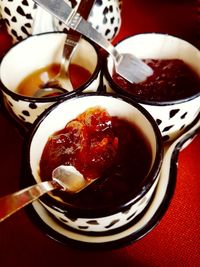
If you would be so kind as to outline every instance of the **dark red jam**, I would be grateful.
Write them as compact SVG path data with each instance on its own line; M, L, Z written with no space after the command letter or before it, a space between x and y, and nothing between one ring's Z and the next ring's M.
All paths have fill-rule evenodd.
M169 60L161 60L145 59L144 61L150 66L151 66L154 72L152 76L148 77L146 81L136 84L132 84L127 81L120 76L114 71L113 80L122 88L129 93L138 97L145 100L161 101L170 101L183 99L191 96L196 94L200 92L200 79L196 73L186 64L181 60L177 59Z
M102 207L110 204L118 203L123 199L128 197L134 193L145 179L150 168L152 156L149 144L139 129L131 123L125 120L108 114L106 110L96 107L87 110L76 118L68 123L65 128L54 134L50 137L45 147L41 158L40 167L40 173L42 180L50 180L53 169L62 164L75 166L77 170L82 173L85 179L99 178L89 186L77 194L70 195L69 193L55 190L54 194L60 197L63 201L79 207Z

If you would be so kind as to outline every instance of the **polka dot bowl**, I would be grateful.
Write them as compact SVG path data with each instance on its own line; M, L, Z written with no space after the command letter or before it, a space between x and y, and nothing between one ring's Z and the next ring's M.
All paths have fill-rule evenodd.
M96 91L100 83L100 76L101 62L98 50L94 46L84 39L81 39L72 58L71 62L80 66L92 73L88 80L84 82L81 86L70 92L50 97L33 97L19 94L16 90L22 80L37 70L52 64L54 63L59 64L61 59L62 52L66 34L64 33L52 33L40 34L33 36L27 38L13 46L6 54L2 60L0 67L0 84L3 94L5 106L10 114L19 122L27 125L32 124L39 115L51 105L70 95L76 94L83 91L85 92Z
M39 6L32 0L0 0L0 12L3 19L4 19L9 33L12 37L14 43L21 41L31 35L34 35L40 33L55 31L61 31L66 30L65 25L60 21L52 16L45 10ZM122 0L95 0L93 6L89 16L88 20L93 26L98 31L108 39L111 40L116 36L120 28L121 24L121 8ZM66 0L67 4L68 4L73 8L77 8L77 5L82 1L78 0Z
M99 204L99 195L102 200L101 192L106 188L106 184L110 185L108 176L106 180L100 178L85 189L85 193L96 199L93 192L98 195L98 204L93 205L94 201L89 203L81 200L80 205L61 200L58 195L47 194L40 198L40 202L49 213L60 222L63 227L69 227L75 231L94 233L100 235L104 232L113 231L120 231L121 227L126 227L128 224L138 220L139 216L144 213L154 194L159 179L163 156L163 145L161 136L158 128L155 122L149 113L144 108L128 98L110 94L105 94L92 93L88 94L84 94L64 100L60 103L50 107L48 111L44 112L40 118L34 123L27 140L23 167L24 175L24 181L27 186L41 181L40 170L40 162L44 147L49 137L54 133L64 128L67 123L90 108L98 106L106 110L110 116L115 116L127 120L138 128L144 136L149 145L151 157L148 169L144 179L139 181L137 186L128 186L128 192L122 197L121 193L122 187L116 191L116 186L105 190L112 192L113 189L118 196L114 198L107 196L111 201L106 200L104 204ZM137 177L132 174L131 175L131 181ZM81 193L77 193L77 198L81 197ZM144 169L144 161L141 159L142 165ZM138 157L136 161L138 165Z
M197 116L200 110L200 87L198 93L189 97L180 99L181 100L163 101L145 100L138 96L132 94L121 87L112 79L113 67L113 61L111 57L108 57L106 62L104 65L104 84L108 92L115 92L130 97L139 103L148 110L158 124L164 140L167 142L175 139L182 134L188 125L192 123ZM119 52L129 52L142 59L179 59L183 61L200 76L200 51L191 44L179 38L165 34L149 33L132 36L127 38L122 41L116 46Z

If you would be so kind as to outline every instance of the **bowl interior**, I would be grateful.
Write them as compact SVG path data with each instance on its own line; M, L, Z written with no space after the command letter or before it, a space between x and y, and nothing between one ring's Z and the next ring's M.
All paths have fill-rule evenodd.
M60 63L62 54L63 47L66 36L66 34L62 33L47 33L49 34L44 34L32 36L26 39L12 47L3 59L1 65L0 76L3 84L10 90L14 92L17 87L22 80L30 74L39 69L49 65L53 63ZM98 57L95 49L87 40L81 39L73 56L72 62L83 67L93 74L97 65Z
M200 76L200 63L199 65L200 57L200 53L198 49L191 44L179 38L165 34L157 34L151 33L149 34L141 34L129 37L120 42L116 47L119 52L124 52L133 54L138 57L143 59L147 58L154 59L178 59L182 60L187 64ZM108 71L110 75L112 75L113 69L113 60L109 55L108 62Z
M59 104L54 106L50 111L44 114L43 117L36 126L35 131L32 136L29 149L29 161L31 172L34 178L37 183L42 182L39 173L39 166L42 153L45 145L49 137L57 131L63 129L70 120L74 119L88 108L91 107L100 107L104 108L108 111L111 116L117 116L121 118L125 119L134 124L140 129L150 146L151 154L152 156L151 161L151 165L149 173L153 167L154 169L159 167L158 158L157 161L157 165L155 168L155 161L158 156L156 152L161 151L160 143L158 139L158 135L159 131L155 131L156 124L153 126L152 124L153 120L149 119L151 117L142 107L135 103L133 104L130 99L128 103L121 98L114 95L107 96L103 95L102 96L93 94L95 95L84 95L66 100ZM152 180L156 178L157 177L153 177Z

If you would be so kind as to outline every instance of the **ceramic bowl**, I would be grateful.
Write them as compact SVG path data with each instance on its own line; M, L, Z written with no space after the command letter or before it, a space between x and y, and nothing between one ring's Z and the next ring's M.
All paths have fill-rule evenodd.
M88 41L81 39L73 56L71 62L83 67L91 73L91 76L88 80L75 90L63 94L58 96L38 98L39 97L32 97L21 95L16 92L16 89L23 79L36 70L54 63L60 63L62 52L66 34L62 33L47 33L28 37L28 38L18 43L8 51L2 60L0 70L1 88L3 92L5 105L10 113L11 112L21 123L28 123L32 124L37 117L46 109L55 102L59 101L64 97L84 91L90 92L91 91L96 91L100 82L100 73L101 65L98 50Z
M13 1L7 0L0 0L0 10L2 18L5 20L7 28L9 33L12 37L14 43L20 41L25 38L33 34L42 33L52 31L62 31L66 28L61 22L54 18L47 12L41 8L36 5L33 0L28 0L24 1L18 0ZM88 19L97 30L105 36L109 40L113 39L117 34L120 28L121 24L121 0L102 0L100 1L95 1ZM71 7L75 8L80 2L80 0L75 1L73 0L67 0L67 2Z
M62 244L75 246L79 248L88 249L114 249L129 245L139 240L148 234L159 224L166 212L170 204L171 203L176 185L176 180L179 152L183 150L198 134L200 131L200 117L195 120L191 127L177 139L174 142L165 144L165 151L162 164L161 173L153 198L145 212L137 222L133 222L119 232L114 233L112 232L105 232L101 235L85 232L76 232L71 228L66 227L51 215L42 205L39 201L35 201L33 204L28 206L27 212L30 218L37 227L48 236Z
M48 111L44 112L40 118L34 123L25 146L25 158L23 167L24 171L23 179L27 185L41 182L41 178L39 172L39 166L44 147L49 137L54 133L64 128L67 123L89 108L98 106L107 110L111 116L117 116L122 119L125 119L134 124L141 132L149 144L150 148L151 158L149 170L147 175L144 180L140 184L135 192L130 194L122 200L116 199L115 203L107 203L102 206L98 205L94 207L78 206L61 201L52 194L47 194L40 199L41 204L49 213L66 227L79 231L88 232L99 234L110 231L120 231L120 229L139 217L143 213L150 202L154 193L157 184L159 179L163 155L163 147L161 135L157 125L152 117L144 108L128 98L110 94L104 94L100 95L96 93L84 94L64 100L60 103L50 107ZM96 180L102 185L102 180ZM88 190L89 188L83 190Z
M199 93L183 99L171 101L162 101L144 100L139 97L129 93L114 82L112 78L113 70L113 61L111 57L108 57L105 65L104 74L104 82L107 92L113 91L130 97L135 100L148 110L156 121L159 127L165 141L171 141L178 137L184 130L197 116L200 110L200 87L199 89ZM181 59L187 64L200 76L200 51L191 44L179 38L164 34L149 33L145 34L141 34L129 37L120 42L116 47L121 52L129 52L140 58L144 59L148 58L153 59Z

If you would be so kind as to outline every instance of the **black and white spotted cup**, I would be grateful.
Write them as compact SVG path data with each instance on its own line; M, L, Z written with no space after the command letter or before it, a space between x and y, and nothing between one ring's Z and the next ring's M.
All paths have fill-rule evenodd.
M160 176L163 154L162 138L158 127L151 115L140 105L128 98L110 94L104 94L100 95L95 92L90 94L83 94L77 97L72 97L50 107L48 111L44 112L40 118L34 123L27 139L26 148L26 153L24 157L24 175L27 186L32 184L41 182L41 178L38 170L41 157L44 147L49 137L56 132L64 128L67 123L91 107L100 107L107 110L110 116L117 116L120 118L126 119L138 127L149 144L151 153L151 165L147 176L140 184L137 191L133 187L133 192L127 195L127 198L122 198L102 206L98 205L94 207L94 205L81 207L74 204L69 204L50 194L47 194L40 199L41 204L56 218L63 223L63 227L68 227L87 233L93 232L99 234L114 230L120 231L121 227L124 227L131 222L144 212L148 204L151 200ZM117 190L112 188L109 190Z
M91 76L87 81L74 91L69 92L56 96L39 98L35 97L25 96L17 93L16 90L21 81L29 75L39 69L54 63L60 64L64 42L66 38L66 33L45 33L31 36L16 44L9 50L3 58L0 67L0 85L3 95L4 102L7 109L14 117L18 121L25 124L31 123L32 124L39 115L52 104L59 101L63 98L82 92L90 92L95 91L98 89L100 82L100 78L101 62L98 50L88 41L81 39L73 55L71 62L81 66L90 72Z
M20 41L30 35L35 34L52 31L63 31L66 27L61 22L54 18L47 12L43 9L39 7L35 4L33 0L0 0L0 12L3 19L5 20L9 34L13 37L13 43ZM119 30L121 25L121 6L122 0L96 0L90 14L88 19L92 24L94 28L104 35L107 39L111 40L115 37ZM68 4L72 7L76 7L76 5L82 0L67 0Z
M113 61L111 57L108 57L106 62L104 65L104 84L108 92L113 91L128 96L135 100L148 110L157 122L163 137L164 141L170 141L178 137L185 129L196 118L200 111L200 87L199 89L199 93L188 98L174 101L162 102L147 100L143 100L127 92L113 81L112 77L113 67ZM148 33L146 34L141 34L129 37L120 42L116 47L121 52L133 53L136 56L140 58L161 59L180 59L187 63L200 77L200 51L191 44L179 38L164 34Z

